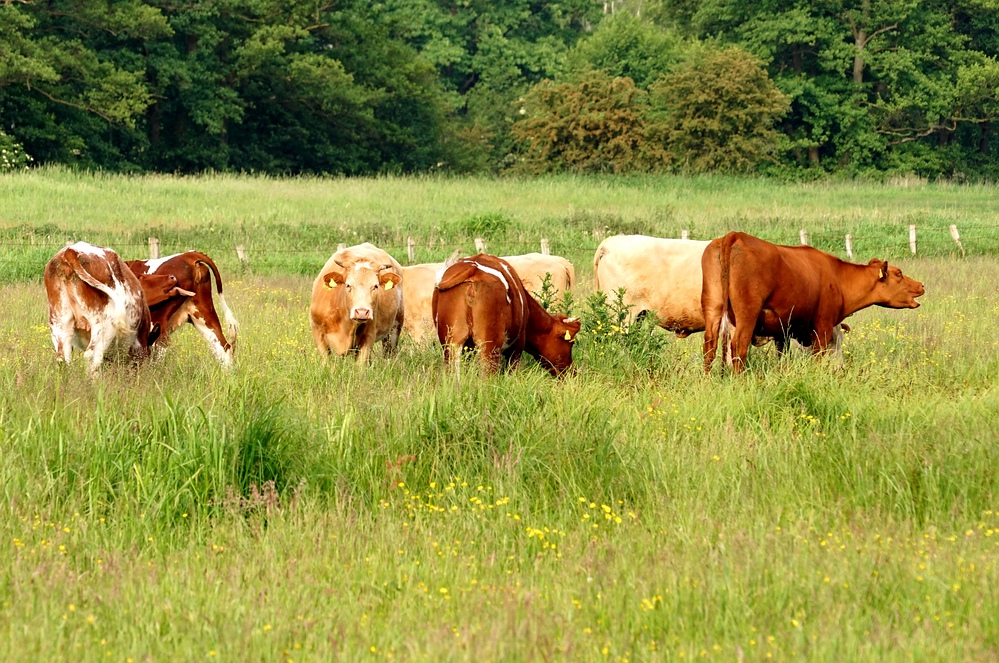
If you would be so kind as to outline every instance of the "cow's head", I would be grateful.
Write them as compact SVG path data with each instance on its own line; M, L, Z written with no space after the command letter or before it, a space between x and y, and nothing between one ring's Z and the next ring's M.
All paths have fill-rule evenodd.
M922 283L904 275L898 267L889 267L887 261L872 259L867 266L873 272L877 271L877 281L875 286L876 304L888 308L917 308L921 304L914 299L924 294L925 289Z
M373 320L374 316L375 303L380 297L380 292L391 291L401 283L401 277L391 264L380 265L365 261L358 262L351 265L335 261L337 267L322 275L322 281L327 289L343 288L350 319L361 323Z
M552 317L553 324L549 333L537 341L539 362L554 376L561 376L571 366L572 360L571 354L574 343L581 327L581 323L578 318L569 318L560 314Z

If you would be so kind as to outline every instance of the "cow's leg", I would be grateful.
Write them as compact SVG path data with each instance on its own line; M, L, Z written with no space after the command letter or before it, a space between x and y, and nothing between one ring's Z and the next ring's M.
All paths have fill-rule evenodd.
M835 347L836 340L833 325L823 322L816 321L812 334L812 350L813 354L825 354L831 344Z
M705 309L705 323L704 338L702 348L704 359L704 366L705 372L710 373L717 352L717 348L723 320L725 315L722 307L712 307L709 309Z
M731 365L733 374L740 374L744 369L749 347L751 345L755 326L762 308L762 301L748 300L737 306L733 300L732 313L736 323L732 328L730 345L731 349Z
M397 352L400 333L401 331L401 322L397 320L393 324L387 335L382 340L382 345L385 356L392 356Z
M67 364L71 362L75 330L71 327L57 323L52 325L51 332L52 340L57 357L57 361L63 362Z
M207 317L201 317L201 310L190 316L189 320L206 341L212 353L224 368L231 368L233 360L232 348L225 340L221 332L221 325L213 309Z
M88 364L88 373L92 376L96 374L103 362L106 351L113 341L117 332L110 321L106 324L98 325L92 325L90 342L87 348L84 352L84 357Z
M330 348L326 340L326 335L322 328L313 325L311 329L314 342L324 361L327 360L330 354Z
M482 366L486 373L492 374L498 372L502 358L502 351L499 345L491 340L485 340L477 345Z

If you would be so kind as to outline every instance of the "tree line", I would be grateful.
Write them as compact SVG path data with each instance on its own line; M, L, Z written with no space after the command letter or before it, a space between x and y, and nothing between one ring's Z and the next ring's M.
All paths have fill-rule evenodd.
M0 0L0 171L37 164L60 164L119 172L241 171L280 174L360 174L430 172L733 172L812 177L824 174L913 173L929 177L992 178L997 172L992 123L999 113L999 0L598 0L123 0Z

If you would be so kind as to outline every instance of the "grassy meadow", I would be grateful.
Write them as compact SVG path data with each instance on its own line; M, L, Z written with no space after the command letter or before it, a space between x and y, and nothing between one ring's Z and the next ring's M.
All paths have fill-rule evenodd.
M758 180L643 178L280 180L237 176L128 178L44 170L0 177L0 540L0 647L11 660L445 661L872 660L999 660L999 336L999 215L995 188L918 182L784 184ZM699 339L615 326L615 311L592 300L592 255L601 237L618 232L708 238L735 229L794 244L802 227L814 244L843 255L842 236L852 232L857 261L885 255L927 286L917 310L867 309L850 318L843 363L754 347L743 377L703 374ZM578 371L556 382L529 360L517 371L483 378L469 365L458 378L444 369L439 347L403 340L399 354L361 369L348 360L322 365L307 328L310 281L337 244L374 240L406 264L406 238L417 240L416 261L440 260L456 248L471 252L477 235L497 254L533 251L542 236L576 265L579 282L572 309L585 323L574 353ZM55 364L40 273L47 258L71 238L113 246L127 258L146 257L148 236L159 236L163 253L197 247L213 256L222 268L227 300L241 323L234 370L223 372L193 329L179 330L164 357L137 370L110 364L91 382L79 355L68 368ZM908 253L910 223L921 228L919 257ZM957 223L968 256L960 256L946 229ZM244 245L249 263L240 263L234 245Z

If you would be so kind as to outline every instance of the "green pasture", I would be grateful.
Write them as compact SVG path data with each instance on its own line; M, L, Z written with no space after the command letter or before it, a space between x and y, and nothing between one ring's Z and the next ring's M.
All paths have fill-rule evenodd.
M782 661L986 661L999 659L999 360L995 190L985 186L932 185L920 182L784 184L759 180L560 178L548 180L431 179L285 180L234 176L133 178L40 171L0 178L0 543L0 648L10 660L447 661ZM699 335L683 340L647 328L619 329L612 304L601 307L591 296L592 254L601 236L617 231L710 237L735 228L793 244L802 226L819 239L853 232L858 261L885 254L927 287L919 310L867 309L850 318L843 362L754 347L743 377L703 374ZM417 241L417 261L438 259L482 236L496 253L531 251L542 236L575 263L580 282L572 307L585 323L574 354L578 371L558 382L529 360L517 371L483 378L469 362L458 377L444 369L439 347L403 340L399 354L362 369L345 360L322 365L307 328L310 281L337 243L370 240L388 245L403 263L410 235ZM40 266L69 238L116 246L127 257L144 257L148 235L161 237L163 253L195 247L214 255L223 271L227 301L242 324L232 372L222 372L194 330L179 330L165 356L137 370L111 363L91 382L79 357L69 366L57 366L49 337ZM908 253L908 224L927 227L917 257ZM957 223L967 255L961 257L946 230ZM249 265L235 258L236 243L245 245Z

